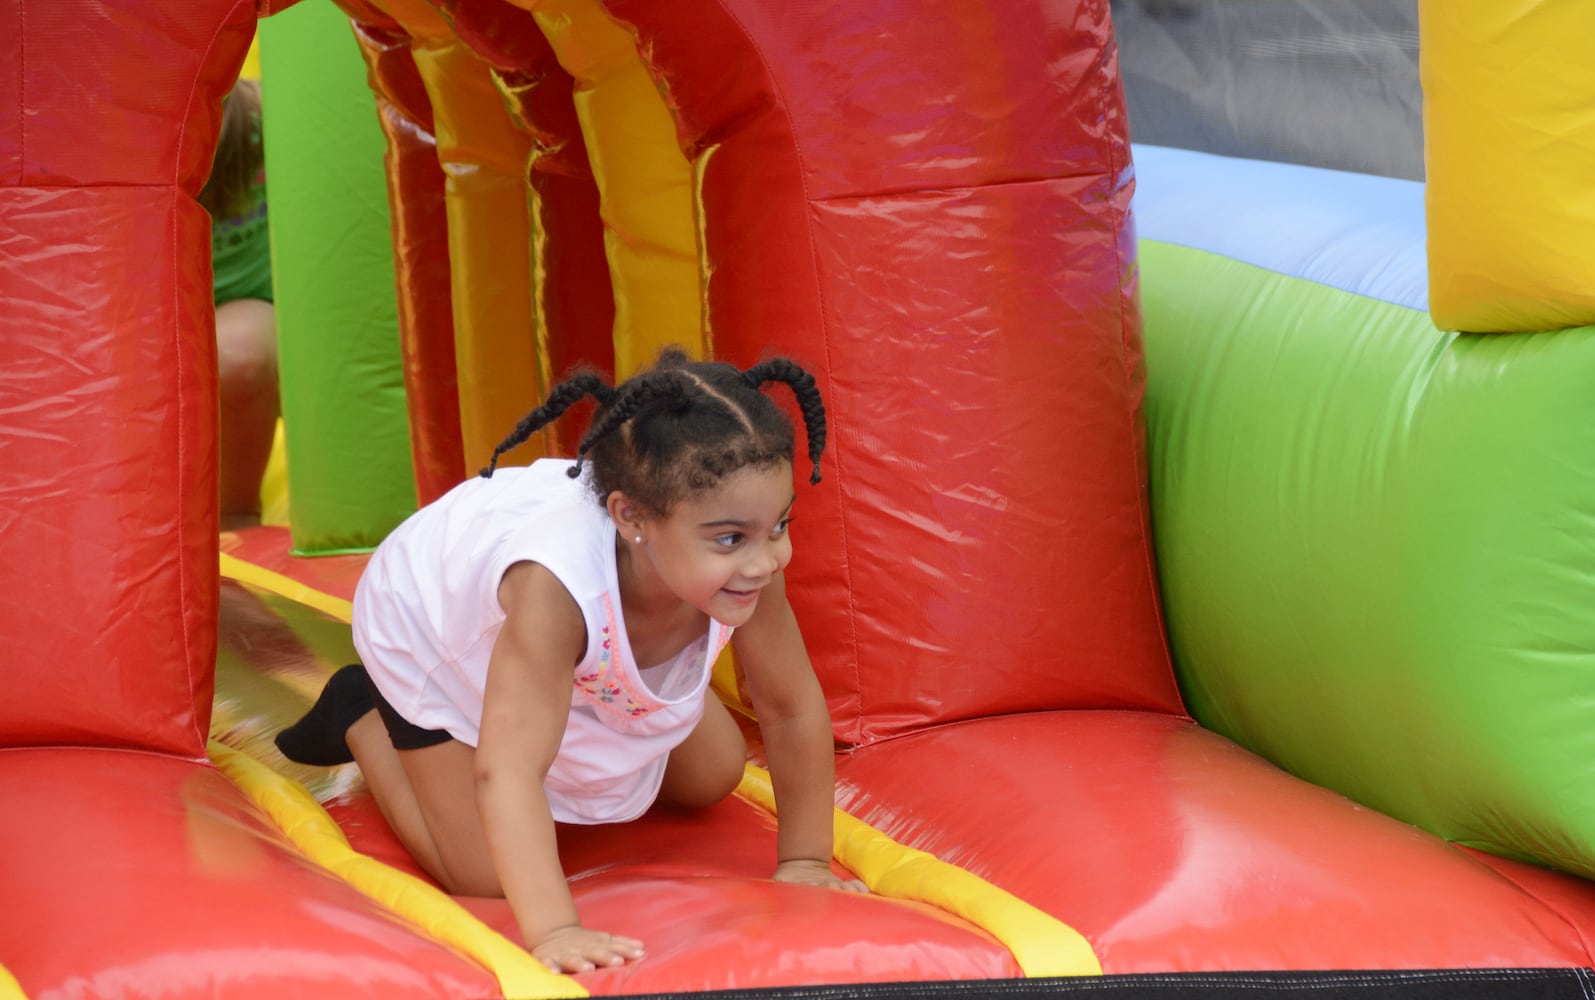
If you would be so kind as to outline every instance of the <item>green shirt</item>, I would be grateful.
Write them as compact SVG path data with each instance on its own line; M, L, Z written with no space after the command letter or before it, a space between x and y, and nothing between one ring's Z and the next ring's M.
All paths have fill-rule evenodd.
M250 192L250 209L241 215L212 220L212 251L214 282L214 299L216 304L248 298L272 301L273 297L265 176L262 170Z

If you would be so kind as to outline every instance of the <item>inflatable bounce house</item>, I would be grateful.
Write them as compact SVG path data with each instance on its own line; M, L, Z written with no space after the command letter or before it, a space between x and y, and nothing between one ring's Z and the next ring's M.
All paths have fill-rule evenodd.
M712 991L822 996L1053 995L1595 997L1595 128L1591 6L1578 0L1425 0L1422 18L1427 177L1423 183L1131 145L1108 0L678 0L0 1L0 706L0 997L484 998ZM832 711L837 752L835 864L874 890L862 895L772 883L777 817L755 740L739 794L705 811L560 832L562 860L585 918L648 941L646 960L569 978L548 973L526 953L504 901L447 896L406 857L350 768L315 771L283 762L269 741L349 655L348 604L367 551L406 514L472 473L512 423L577 361L625 377L670 342L747 366L768 351L793 355L817 372L833 424L824 483L803 491L789 588ZM202 187L222 106L260 22L287 457L288 524L218 531L217 373ZM579 421L521 447L511 462L569 452ZM716 689L746 712L732 662Z

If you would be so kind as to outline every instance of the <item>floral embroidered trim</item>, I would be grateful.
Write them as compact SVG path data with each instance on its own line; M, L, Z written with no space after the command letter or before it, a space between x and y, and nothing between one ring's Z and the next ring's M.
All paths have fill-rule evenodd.
M595 665L574 675L574 686L595 708L611 714L632 718L646 716L667 706L649 692L638 690L638 685L633 683L634 672L629 670L617 659L616 638L618 632L613 605L609 595L605 594L603 598L607 622L601 629L599 656ZM710 636L714 652L708 656L702 668L707 671L728 641L733 630L712 619Z
M727 626L711 618L713 650L707 657L706 666L711 669L731 637L735 627Z
M648 704L640 700L622 671L616 667L614 655L614 632L609 624L602 628L601 646L597 664L592 668L576 675L574 684L595 707L604 708L612 712L634 718L649 714L661 707L657 703Z

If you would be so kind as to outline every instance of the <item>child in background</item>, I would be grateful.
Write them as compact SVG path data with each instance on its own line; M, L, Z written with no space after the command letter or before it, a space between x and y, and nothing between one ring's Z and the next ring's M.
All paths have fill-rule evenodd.
M828 711L784 590L783 571L791 557L793 428L760 386L784 381L799 400L816 481L826 434L824 409L813 378L791 361L774 358L743 373L724 363L693 362L674 349L616 389L587 372L558 385L494 452L493 465L402 523L376 551L356 588L353 637L364 663L338 671L307 716L278 736L278 745L290 760L322 766L356 760L391 827L422 866L453 894L506 896L532 954L556 971L579 972L643 957L641 941L582 927L557 856L554 822L592 824L631 821L655 803L702 808L731 794L741 777L747 749L739 728L708 687L710 667L729 640L747 677L779 803L776 880L864 892L831 873L834 753ZM600 403L574 462L546 460L494 473L498 458L590 393Z
M212 216L212 257L220 398L219 486L222 527L227 530L260 522L260 488L271 450L279 409L276 340L262 138L260 88L253 80L240 80L226 98L212 173L197 200Z

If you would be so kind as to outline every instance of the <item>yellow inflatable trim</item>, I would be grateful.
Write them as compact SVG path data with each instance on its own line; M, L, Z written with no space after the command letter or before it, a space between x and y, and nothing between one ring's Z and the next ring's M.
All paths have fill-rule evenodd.
M285 576L244 561L225 553L220 553L220 572L223 577L251 585L321 611L337 620L347 624L352 622L352 603L317 590Z
M834 856L880 896L924 902L956 915L987 931L1009 949L1028 977L1102 975L1102 968L1088 941L1078 931L972 873L916 849L907 847L840 809L835 810ZM749 763L737 793L774 814L776 806L769 772Z
M22 990L19 983L4 967L0 965L0 1000L27 1000L26 994Z
M306 857L438 941L476 960L496 977L505 998L584 998L589 994L572 979L551 972L524 950L477 919L441 890L355 851L331 817L319 806L303 786L245 755L213 740L209 744L210 759L263 810ZM0 997L4 996L4 982L0 979Z

